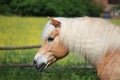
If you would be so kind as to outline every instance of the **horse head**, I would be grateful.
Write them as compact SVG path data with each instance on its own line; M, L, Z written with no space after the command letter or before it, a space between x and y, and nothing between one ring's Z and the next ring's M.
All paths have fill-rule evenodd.
M44 42L41 48L40 48L35 56L33 63L36 69L40 71L43 71L44 70L49 66L54 63L58 60L66 56L69 52L68 50L62 43L59 36L61 26L61 22L59 22L59 21L52 18L49 18L50 20L51 25L55 26L54 27L54 29L48 36L44 41Z

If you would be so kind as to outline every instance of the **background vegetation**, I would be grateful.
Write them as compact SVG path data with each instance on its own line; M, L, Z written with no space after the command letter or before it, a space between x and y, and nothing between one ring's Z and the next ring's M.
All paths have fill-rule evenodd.
M102 12L102 8L96 4L91 1L93 0L0 0L0 14L9 15L13 15L28 16L64 16L69 17L73 16L71 17L82 16L100 16L98 15Z

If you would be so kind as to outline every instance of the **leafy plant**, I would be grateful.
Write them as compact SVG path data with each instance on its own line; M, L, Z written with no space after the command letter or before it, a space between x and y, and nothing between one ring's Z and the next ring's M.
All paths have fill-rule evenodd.
M92 2L94 1L90 0L83 0L85 1L81 0L49 0L51 1L47 0L8 0L10 1L6 0L1 0L0 3L0 14L6 15L10 14L8 15L13 15L28 16L62 16L71 17L86 16L100 16L98 15L102 12L102 8L98 5Z

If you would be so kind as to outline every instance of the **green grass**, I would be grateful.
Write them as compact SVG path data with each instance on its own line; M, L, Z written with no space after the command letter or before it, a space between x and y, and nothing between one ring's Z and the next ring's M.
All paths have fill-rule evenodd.
M47 18L38 17L40 18L34 17L14 17L4 16L0 16L0 38L1 36L0 41L0 46L21 46L28 45L26 46L32 45L36 45L41 44L40 37L40 35L44 26L47 21ZM0 63L6 64L11 63L31 63L34 56L37 51L37 49L31 50L18 50L4 51L0 51Z
M112 23L120 26L120 19L110 19L110 20Z
M1 68L0 71L0 80L98 80L98 78L96 76L96 71L93 69L85 69L69 68L70 67L64 68L48 68L50 69L43 72L38 72L35 70L33 69L35 68L11 68L7 67L5 68Z
M74 55L75 53L72 54L68 55L67 57L57 62L44 72L38 72L33 68L22 68L8 67L0 68L0 80L97 80L96 73L97 72L93 69L83 69L71 68L71 66L75 66L86 65L88 62L84 60L84 58L80 56L78 55L80 54ZM6 16L0 16L0 46L16 46L33 45L37 45L42 43L40 40L40 35L44 26L48 20L47 18L41 17L20 17L16 16L12 17ZM12 50L8 51L6 50L0 51L0 64L24 64L22 63L32 64L33 59L38 49L28 49L26 50ZM111 19L110 21L118 25L120 25L120 20L115 19Z
M16 46L31 45L39 44L41 43L40 40L40 35L42 30L44 26L47 21L47 18L43 18L39 17L40 18L34 17L12 17L0 16L0 35L1 37L0 42L0 46L12 46L10 45Z

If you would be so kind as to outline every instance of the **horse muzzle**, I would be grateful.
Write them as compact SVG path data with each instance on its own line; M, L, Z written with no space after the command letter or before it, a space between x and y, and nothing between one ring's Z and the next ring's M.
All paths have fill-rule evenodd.
M39 71L43 71L45 69L46 65L45 63L42 63L38 65L36 61L34 59L33 63L34 67Z
M33 62L34 67L39 71L42 71L46 69L47 68L47 64L48 60L46 56L39 54L37 54L34 59Z

